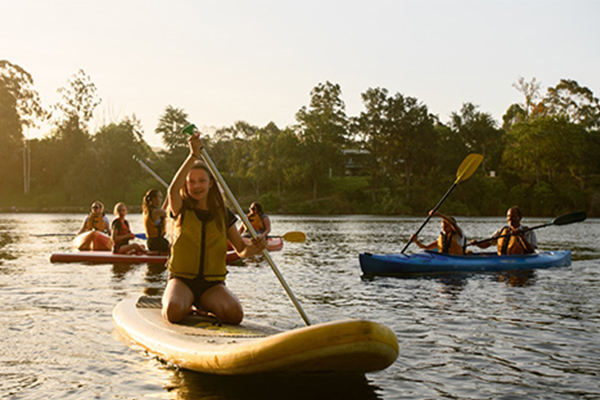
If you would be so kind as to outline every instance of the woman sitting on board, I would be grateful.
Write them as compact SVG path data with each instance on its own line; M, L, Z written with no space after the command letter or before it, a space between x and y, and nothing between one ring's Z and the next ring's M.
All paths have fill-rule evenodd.
M143 211L143 218L145 229L148 249L154 254L168 254L170 246L168 241L165 237L166 231L166 213L165 209L166 203L163 205L163 195L158 189L150 189L144 197L142 205Z
M130 239L135 239L135 235L131 232L129 224L125 217L127 214L127 209L125 204L121 202L115 204L114 213L117 217L112 222L112 234L113 246L112 251L116 254L146 254L147 250L143 246L136 243L129 243Z
M250 205L249 212L247 215L248 219L259 237L262 238L267 238L271 230L271 225L269 216L264 213L262 207L260 203L255 202ZM245 236L250 237L250 235L248 231L243 224L240 228L240 232Z
M527 226L521 226L522 212L518 206L512 206L507 212L507 219L508 225L499 229L493 234L491 239L484 242L478 242L472 239L471 244L475 244L481 248L487 248L494 244L497 244L497 251L498 255L527 254L535 253L537 246L537 238L534 230L526 230Z
M206 165L195 161L203 147L198 133L189 138L190 153L177 172L168 190L168 200L170 216L175 219L170 257L167 264L170 274L162 299L162 314L165 319L173 323L181 320L193 310L213 314L223 323L240 324L243 318L242 306L236 296L225 286L227 241L231 243L240 257L252 256L265 248L266 240L253 240L253 245L247 246L235 226L237 218L226 208L217 184Z
M441 228L442 230L437 240L425 245L418 240L417 236L413 234L410 239L413 242L421 249L432 250L437 247L438 252L452 254L461 255L465 254L464 249L466 245L466 238L461 229L457 224L455 218L444 215L440 212L431 210L429 214L431 216L437 216L441 218Z
M112 246L112 242L110 238L111 232L110 223L104 212L104 205L98 201L94 201L91 207L91 211L84 221L74 240L75 247L81 251L94 250L110 250ZM88 232L90 234L84 234Z

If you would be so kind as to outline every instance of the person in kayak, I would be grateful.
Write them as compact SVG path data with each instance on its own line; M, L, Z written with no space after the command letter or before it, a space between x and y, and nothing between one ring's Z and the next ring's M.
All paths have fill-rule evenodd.
M255 202L250 205L249 212L247 215L248 219L259 237L262 238L267 238L271 230L271 224L269 216L264 213L262 207L260 203ZM251 237L244 224L240 228L240 233L246 236Z
M188 139L190 152L175 175L168 190L169 216L174 219L173 238L170 255L167 265L169 272L169 278L162 299L162 317L172 323L178 322L191 312L207 313L213 315L222 322L232 324L240 324L243 318L242 306L236 296L225 286L227 242L231 243L237 254L243 257L250 257L265 248L266 239L253 240L252 245L246 245L235 225L237 219L233 213L226 208L217 184L206 165L196 160L203 147L199 134L194 134Z
M531 230L527 230L527 227L521 225L522 213L518 206L513 206L507 210L507 219L508 225L496 230L489 240L479 243L474 239L469 243L474 244L481 248L487 248L493 244L497 244L497 249L498 255L525 254L530 254L535 252L537 248L537 238L535 232Z
M168 254L170 248L169 241L165 238L166 230L166 219L167 215L165 209L167 203L163 204L163 195L158 189L150 189L145 195L142 202L143 216L148 250L154 254Z
M98 201L92 203L90 214L85 219L74 240L75 246L79 251L111 250L112 246L112 242L110 238L111 232L110 223L104 212L104 205Z
M441 218L441 228L442 230L437 240L425 245L418 240L417 236L413 234L410 239L413 242L421 249L430 250L437 248L439 253L445 253L461 255L465 254L466 238L461 228L457 224L455 218L445 215L438 211L431 210L429 214L431 217L436 216Z
M104 206L100 201L95 201L92 205L90 214L86 218L77 234L77 235L91 230L95 230L111 235L110 223L104 212Z
M113 243L112 252L116 254L146 254L147 252L146 248L137 243L129 243L130 239L135 239L135 235L131 232L129 223L125 218L127 214L127 209L125 204L119 201L114 208L114 213L116 217L112 222L111 226L112 230L112 237Z

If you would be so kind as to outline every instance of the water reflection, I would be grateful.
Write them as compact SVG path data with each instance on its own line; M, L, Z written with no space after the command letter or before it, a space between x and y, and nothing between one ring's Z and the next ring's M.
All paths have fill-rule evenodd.
M155 296L161 295L165 285L166 279L166 273L167 269L165 264L134 264L116 263L112 265L112 273L113 281L118 283L125 281L127 275L141 268L146 267L146 272L143 277L144 281L143 290L144 295Z
M218 376L203 374L185 370L174 370L171 381L165 388L176 400L201 400L220 398L231 400L244 399L278 400L333 399L382 399L377 393L380 388L369 383L364 375L331 376L327 375L264 375L241 377Z
M4 260L12 260L17 259L6 247L14 241L13 237L7 232L1 231L0 234L0 265L2 265Z

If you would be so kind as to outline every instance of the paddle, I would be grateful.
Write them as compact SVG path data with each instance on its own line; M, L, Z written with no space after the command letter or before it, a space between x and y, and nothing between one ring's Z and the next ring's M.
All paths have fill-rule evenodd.
M457 178L455 181L442 198L437 204L434 208L430 214L417 231L415 234L417 236L431 218L433 213L439 209L439 208L449 195L459 183L468 179L475 171L483 160L483 156L476 153L472 153L467 156L463 161L459 167L457 171ZM412 242L413 241L409 241L404 247L401 252L403 254Z
M166 188L168 188L168 184L157 174L146 164L136 155L133 155L133 159L139 163L147 172L155 178Z
M227 196L245 225L247 230L255 240L258 237L256 232L231 191L224 180L204 147L201 149L202 157L215 178ZM262 252L274 273L277 277L303 319L306 325L311 325L311 322L283 277L265 247ZM195 125L190 124L181 131L189 135L193 135L197 129Z
M302 243L306 241L306 236L304 232L296 231L292 231L284 234L285 235L277 236L269 235L270 238L281 238L289 242L296 243Z
M563 215L558 217L551 221L547 223L543 224L520 230L520 232L525 232L537 229L554 225L557 226L561 226L584 221L587 217L586 211L580 211ZM467 244L467 246L476 245L500 238L511 236L511 233L501 235L497 236Z

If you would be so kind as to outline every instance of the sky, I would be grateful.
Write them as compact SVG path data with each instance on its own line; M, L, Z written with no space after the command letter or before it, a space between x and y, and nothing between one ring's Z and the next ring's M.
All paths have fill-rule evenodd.
M0 0L0 58L22 67L32 75L43 106L48 107L60 101L58 92L81 68L96 86L101 102L90 125L91 129L135 115L141 121L146 142L158 148L163 144L154 130L167 105L183 109L198 127L225 127L241 120L262 128L272 121L282 128L296 123L295 114L310 103L310 91L326 81L340 85L347 116L358 116L364 109L360 94L377 87L417 99L443 122L448 122L453 112L459 112L464 103L473 103L501 124L503 114L511 104L523 102L523 95L513 86L521 77L541 83L543 93L562 79L573 79L600 96L600 1L534 1L482 0L478 1L288 0L240 1L218 0ZM31 138L48 134L49 127L24 132Z

